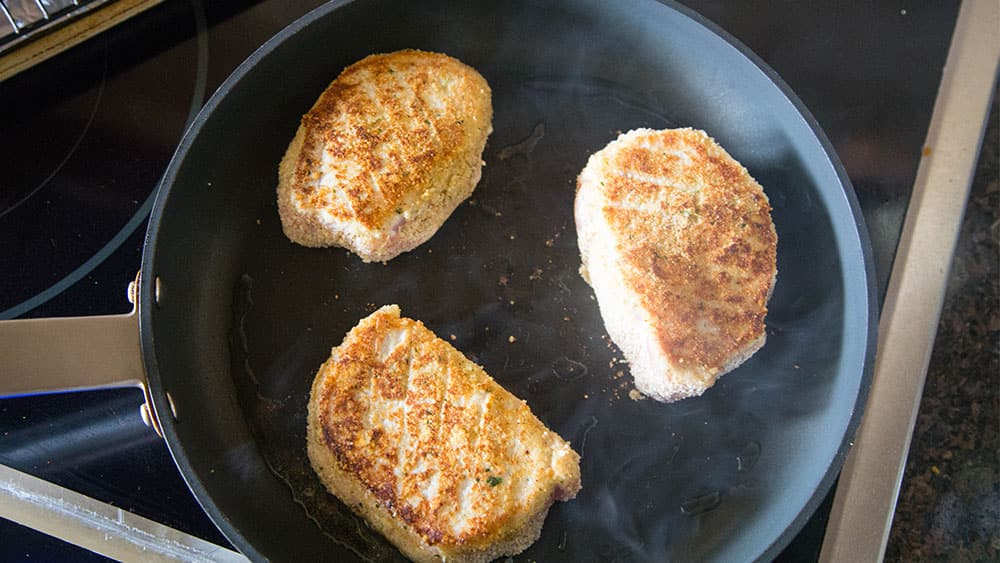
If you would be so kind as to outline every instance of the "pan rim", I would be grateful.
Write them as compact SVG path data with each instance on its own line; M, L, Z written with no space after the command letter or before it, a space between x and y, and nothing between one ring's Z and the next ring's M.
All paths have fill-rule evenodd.
M790 87L764 60L724 29L696 11L673 0L655 0L665 8L675 11L735 50L747 62L763 74L791 104L818 143L838 180L853 221L852 242L859 247L865 282L864 304L867 310L865 353L852 413L832 461L809 498L783 531L756 557L756 561L769 561L776 557L802 529L833 487L851 447L866 407L874 372L879 311L873 250L868 231L854 187L832 144L813 115ZM338 9L353 2L350 0L334 0L309 11L272 36L245 59L224 81L201 109L184 134L160 182L147 229L141 269L151 278L156 275L155 260L160 224L176 178L202 128L216 109L228 96L231 90L265 58L292 36ZM198 477L169 415L170 403L165 393L155 352L156 347L152 327L156 302L152 283L146 283L141 293L139 326L144 362L154 404L169 451L183 478L202 508L230 542L251 559L260 560L266 558L215 503L206 486ZM844 277L857 277L857 273L845 272Z

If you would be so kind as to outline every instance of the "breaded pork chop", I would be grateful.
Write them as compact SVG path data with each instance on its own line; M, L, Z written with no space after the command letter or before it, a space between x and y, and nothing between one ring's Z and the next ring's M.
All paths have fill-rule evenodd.
M397 305L382 307L352 329L319 370L313 384L308 409L307 445L310 462L326 487L414 561L484 562L521 552L538 538L551 503L573 498L581 487L579 457L565 440L545 427L524 403L495 382L487 373L417 321L401 318Z
M304 117L279 166L278 208L285 234L296 243L311 247L342 246L359 255L365 262L386 261L429 240L457 206L472 193L481 176L482 153L492 126L491 90L483 77L474 69L447 55L406 49L388 54L372 55L346 68L327 88Z
M777 237L770 215L770 201L748 171L703 131L688 129L661 130L638 129L624 134L591 157L578 178L575 217L584 278L593 286L608 334L623 352L639 391L660 401L669 402L701 394L722 375L738 366L764 345L767 304L775 282Z

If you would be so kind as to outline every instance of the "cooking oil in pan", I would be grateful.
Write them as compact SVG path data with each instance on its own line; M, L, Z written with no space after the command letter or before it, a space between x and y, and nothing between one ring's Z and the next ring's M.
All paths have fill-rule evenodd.
M288 486L289 493L324 534L362 559L376 561L399 559L399 553L323 488L306 455L306 412L310 386L318 368L351 327L378 306L394 303L485 368L500 384L522 399L545 424L568 440L581 455L583 489L575 500L553 505L540 538L523 556L539 561L662 560L681 556L697 530L711 529L707 522L717 518L719 533L752 514L758 489L748 486L762 449L753 439L762 422L754 410L741 414L739 393L713 388L714 398L696 398L671 405L629 398L630 376L618 350L607 338L592 290L580 276L573 213L576 177L590 154L624 131L639 127L660 128L693 124L673 120L649 97L609 83L524 77L483 70L494 92L494 130L484 153L483 176L474 193L427 243L384 264L365 264L342 249L314 249L295 246L284 237L277 220L262 221L234 292L232 367L240 401L261 452L272 472ZM272 205L259 213L277 214Z

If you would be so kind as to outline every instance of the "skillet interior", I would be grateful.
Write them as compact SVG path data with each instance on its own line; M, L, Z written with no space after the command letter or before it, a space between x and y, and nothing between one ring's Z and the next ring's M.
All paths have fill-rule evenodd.
M575 501L553 508L540 541L524 555L534 560L742 560L773 555L801 526L830 486L855 426L870 375L874 320L869 248L846 176L812 125L765 70L681 8L648 2L512 2L473 6L381 1L326 6L293 25L252 56L214 96L186 136L164 180L151 225L143 273L161 278L161 303L154 305L149 290L143 294L142 332L158 412L167 412L166 391L177 406L178 422L166 424L167 442L190 486L228 538L251 557L298 561L351 553L375 560L399 556L323 492L308 468L304 450L305 405L313 373L350 327L378 305L397 303L476 361L582 453L584 489ZM706 129L760 181L771 200L779 239L777 285L770 306L768 343L759 353L702 397L671 405L628 399L631 381L616 349L608 344L592 293L580 277L572 210L575 177L590 154L630 127L689 126ZM494 132L486 148L484 176L471 202L463 204L429 243L384 265L366 265L340 249L316 250L295 246L282 236L274 202L277 164L303 112L343 67L368 54L409 47L446 52L477 68L494 88Z

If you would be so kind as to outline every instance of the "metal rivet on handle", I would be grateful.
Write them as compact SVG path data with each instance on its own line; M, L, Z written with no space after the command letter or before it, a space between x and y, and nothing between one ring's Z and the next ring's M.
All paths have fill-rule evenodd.
M148 404L144 402L139 408L142 421L147 427L152 427L153 423L152 416L149 409Z
M169 392L166 393L166 398L170 407L171 412L174 422L178 420L177 408L173 399Z

